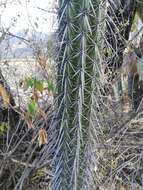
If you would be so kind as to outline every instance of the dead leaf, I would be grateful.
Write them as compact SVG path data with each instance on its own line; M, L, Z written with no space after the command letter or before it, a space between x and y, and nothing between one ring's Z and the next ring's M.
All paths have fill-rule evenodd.
M4 107L7 108L8 108L10 102L10 98L8 93L5 88L5 86L4 88L2 84L0 84L0 95L2 98L4 103Z
M39 107L38 106L38 111L39 115L43 117L45 120L47 118L47 114Z
M25 121L27 125L28 129L34 128L34 126L32 122L32 119L27 112L24 112L23 117L23 118Z
M47 143L47 133L45 129L41 128L39 131L38 136L39 148L42 144L43 145Z
M34 124L33 126L32 121L28 120L30 121L27 121L28 130L29 129L34 128Z

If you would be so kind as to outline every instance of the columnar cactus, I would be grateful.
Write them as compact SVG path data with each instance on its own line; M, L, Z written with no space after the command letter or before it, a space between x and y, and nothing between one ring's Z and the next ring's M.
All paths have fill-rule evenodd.
M58 48L59 46L58 57L58 66L57 89L57 102L56 106L58 107L56 128L57 134L56 150L53 164L54 170L54 176L51 185L51 189L56 190L84 190L84 185L83 187L86 164L85 153L88 145L89 137L89 132L91 109L93 87L92 87L94 76L94 67L96 60L96 44L99 4L100 0L59 0L59 11L58 16L59 24L58 37L59 41Z

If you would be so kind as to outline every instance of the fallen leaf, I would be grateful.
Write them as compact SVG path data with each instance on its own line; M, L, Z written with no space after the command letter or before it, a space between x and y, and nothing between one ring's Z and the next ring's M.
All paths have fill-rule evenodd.
M47 118L47 114L39 107L37 112L38 112L40 116L42 116L45 120Z
M33 123L32 125L32 121L27 121L28 130L29 129L34 128Z
M8 108L9 102L10 104L10 99L9 95L6 90L5 87L4 88L2 84L0 84L0 95L2 98L4 103L4 107L7 108Z
M39 147L42 145L46 144L47 142L47 133L45 129L41 128L38 133L38 137Z
M26 111L23 115L23 117L27 125L28 129L34 128L34 126L32 122L32 118Z

